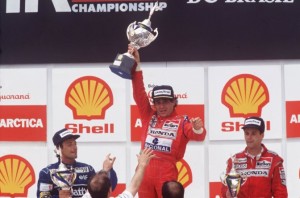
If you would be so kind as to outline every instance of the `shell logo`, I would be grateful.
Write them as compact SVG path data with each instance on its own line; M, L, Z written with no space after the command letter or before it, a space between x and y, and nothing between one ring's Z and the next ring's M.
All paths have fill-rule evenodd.
M31 165L28 161L21 157L16 155L5 155L7 156L0 157L0 197L2 196L17 197L27 197L29 187L31 187L35 182L35 174L33 169Z
M222 94L222 103L229 109L231 117L243 117L245 118L251 116L261 116L262 109L269 101L269 92L267 87L263 81L259 78L253 75L249 74L240 74L230 79L226 84L223 89Z
M178 177L177 181L180 182L183 186L185 188L192 183L192 172L189 165L188 164L184 159L182 159L176 163L176 165L178 172Z
M113 97L111 89L106 82L99 78L92 76L84 76L72 82L67 91L65 97L65 104L72 110L74 119L84 119L88 120L97 119L105 119L105 113L108 108L112 106L113 102Z

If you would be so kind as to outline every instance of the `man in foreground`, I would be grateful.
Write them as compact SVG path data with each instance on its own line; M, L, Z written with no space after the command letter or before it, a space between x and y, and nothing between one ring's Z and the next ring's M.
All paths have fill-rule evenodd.
M269 198L273 197L276 198L287 198L288 196L286 184L286 180L285 173L283 165L283 159L276 153L267 149L265 145L261 143L264 137L265 125L263 118L257 117L250 117L245 119L244 125L242 128L244 131L244 137L246 142L246 146L245 150L236 154L233 158L234 161L232 162L232 158L228 159L228 163L226 173L229 173L232 167L232 163L233 163L236 170L244 179L241 185L237 198L246 198L251 197L256 198L260 197ZM229 191L227 186L223 185L222 188L222 197L230 198L232 196Z
M163 185L162 190L162 194L163 198L184 198L184 188L180 182L176 181L166 181Z
M145 169L149 163L150 160L155 157L152 150L148 148L149 149L144 149L138 157L138 164L134 175L132 179L130 184L123 193L117 196L119 198L132 198L136 195L139 188L144 175ZM111 193L111 183L109 179L106 171L100 171L100 172L93 176L88 183L88 193L81 198L109 198Z
M62 129L55 133L53 137L53 142L56 148L55 149L58 158L58 162L51 164L45 168L40 171L39 176L37 188L37 197L42 198L80 198L84 195L87 190L87 182L89 178L95 175L95 169L90 165L76 161L77 155L77 146L76 139L80 137L80 135L73 135L70 131L66 129ZM52 180L55 179L55 175L60 176L57 174L53 174L59 167L63 167L68 173L70 170L70 178L72 176L71 171L72 170L76 173L76 177L72 179L69 186L63 182L64 178L61 183L65 185L67 189L63 189ZM107 155L105 160L103 163L103 170L109 172L111 182L114 190L117 184L117 177L115 172L112 167L116 158L110 158L110 155ZM59 174L61 175L65 175L69 174L69 173Z

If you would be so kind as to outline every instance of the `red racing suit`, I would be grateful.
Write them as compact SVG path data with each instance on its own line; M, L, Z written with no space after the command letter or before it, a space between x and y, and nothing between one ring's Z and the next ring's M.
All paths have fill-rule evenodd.
M237 172L246 177L240 188L240 190L237 197L240 198L272 198L270 197L279 198L287 198L288 196L286 184L286 180L285 173L283 165L283 159L276 153L269 150L262 143L263 150L260 155L256 156L252 156L248 154L246 149L241 152L236 154L234 166ZM231 170L232 164L231 158L227 160L228 164L226 171L227 173ZM226 198L226 192L228 188L224 185L222 185L222 197Z
M139 198L161 198L161 192L162 186L165 181L176 180L177 182L178 174L176 166L176 162L182 159L184 155L188 141L193 140L203 141L206 135L205 129L203 129L203 133L199 134L194 133L192 126L187 117L179 115L174 111L169 117L163 117L157 116L156 112L152 108L144 87L142 71L136 71L133 75L132 83L133 89L133 95L139 110L142 122L141 149L148 147L152 148L157 157L152 159L146 169L143 181L139 189Z

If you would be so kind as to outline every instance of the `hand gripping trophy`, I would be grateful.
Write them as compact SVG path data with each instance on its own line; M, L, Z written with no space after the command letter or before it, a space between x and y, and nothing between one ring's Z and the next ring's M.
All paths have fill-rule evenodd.
M232 163L232 167L229 173L228 174L224 174L221 178L222 183L227 186L230 193L231 197L236 198L239 192L241 184L245 181L245 177L244 179L236 170L234 166L235 158L235 156L232 156L231 159Z
M71 190L72 192L72 186L75 180L77 175L74 168L72 167L70 168L66 167L66 165L62 163L61 159L61 155L59 153L58 154L56 149L56 153L59 158L60 163L58 169L51 169L50 171L50 175L53 182L55 184L61 189L59 190Z
M129 46L130 45L138 49L142 48L147 46L156 39L158 35L158 32L157 27L154 31L151 27L151 23L150 19L155 10L158 9L158 3L157 1L150 11L149 17L141 22L136 22L136 21L130 24L127 29L127 37L130 42ZM109 66L112 72L118 75L123 78L128 79L132 79L132 73L134 70L133 66L136 64L133 55L128 52L127 52L123 54L117 54L117 55L112 65Z

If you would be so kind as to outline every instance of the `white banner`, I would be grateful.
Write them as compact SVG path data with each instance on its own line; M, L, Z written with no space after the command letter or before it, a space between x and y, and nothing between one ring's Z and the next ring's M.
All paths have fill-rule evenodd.
M208 70L208 86L209 108L209 136L210 140L234 140L243 139L243 134L241 128L243 126L244 118L251 116L260 116L264 119L266 124L265 139L277 139L282 137L282 133L281 130L276 130L282 128L282 105L281 76L281 71L280 66L273 65L263 66L265 65L253 66L244 66L211 67Z
M53 69L52 76L52 82L53 128L55 132L65 127L68 128L74 133L82 135L78 142L93 142L116 141L126 141L126 97L125 80L112 73L108 67L100 67L100 64L95 65L87 64L83 64L81 68L67 68Z
M47 70L44 68L35 68L27 69L22 68L14 69L16 68L6 69L0 68L0 105L46 105L47 91Z
M44 144L20 143L14 143L14 145L2 143L0 150L0 171L3 175L7 175L11 183L7 183L7 189L5 185L5 182L1 183L1 194L12 194L7 198L14 197L36 197L37 191L37 184L39 176L39 171L48 165L47 157L47 149ZM16 178L23 178L27 178L22 184L17 182L21 180L13 180ZM7 169L3 169L6 165ZM15 188L11 188L12 184ZM10 170L7 168L11 166Z
M172 86L174 90L174 94L178 96L178 104L204 104L204 69L199 67L194 67L198 64L191 62L193 63L169 63L167 68L165 63L143 63L141 66L143 72L144 82L145 88L147 93L151 95L153 87L159 85L168 85ZM131 104L135 104L132 96L131 98Z

